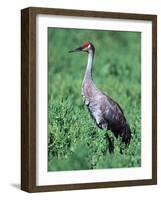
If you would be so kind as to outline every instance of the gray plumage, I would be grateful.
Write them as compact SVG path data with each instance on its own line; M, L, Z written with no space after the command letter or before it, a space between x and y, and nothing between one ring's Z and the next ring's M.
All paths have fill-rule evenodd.
M84 51L88 53L88 61L82 85L82 92L83 100L89 111L92 117L95 121L98 127L104 130L111 130L114 134L116 138L119 136L122 138L122 142L124 142L127 146L130 142L131 136L131 131L128 123L121 108L118 103L115 102L112 98L101 91L96 87L92 79L92 71L95 49L92 43L90 42L85 42L81 47L69 52L80 51Z
M95 121L98 127L105 130L110 130L114 133L115 137L121 136L123 141L126 145L129 144L131 136L131 131L123 112L120 106L110 97L106 95L98 89L94 85L93 81L84 80L83 83L82 90L82 94L84 102L86 105L92 117Z

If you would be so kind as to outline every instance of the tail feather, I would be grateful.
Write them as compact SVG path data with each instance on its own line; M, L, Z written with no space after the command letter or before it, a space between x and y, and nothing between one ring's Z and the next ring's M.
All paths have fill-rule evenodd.
M123 129L122 134L121 132L122 142L125 143L126 147L127 146L130 144L131 138L131 130L128 124L126 124Z

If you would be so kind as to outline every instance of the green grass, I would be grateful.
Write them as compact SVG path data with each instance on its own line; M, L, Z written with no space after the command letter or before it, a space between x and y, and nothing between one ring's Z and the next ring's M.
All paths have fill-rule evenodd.
M139 167L141 164L141 116L140 101L141 97L140 78L141 71L140 60L140 54L141 34L136 32L99 31L93 30L88 30L49 28L48 31L48 171L63 170L73 170L111 168L132 167ZM120 141L115 139L115 149L114 154L110 154L107 150L106 136L106 132L101 130L95 125L82 101L81 90L81 86L87 62L87 53L77 53L69 54L68 51L79 47L84 41L92 41L96 49L93 72L93 78L98 88L107 93L120 104L130 125L132 132L132 140L127 150L122 154L120 154ZM107 132L112 135L110 131Z

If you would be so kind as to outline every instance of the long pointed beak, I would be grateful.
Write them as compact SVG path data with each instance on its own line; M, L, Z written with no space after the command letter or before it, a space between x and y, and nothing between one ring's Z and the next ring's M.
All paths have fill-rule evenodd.
M77 48L73 50L68 51L69 53L82 51L83 49L83 47L78 47L80 48Z

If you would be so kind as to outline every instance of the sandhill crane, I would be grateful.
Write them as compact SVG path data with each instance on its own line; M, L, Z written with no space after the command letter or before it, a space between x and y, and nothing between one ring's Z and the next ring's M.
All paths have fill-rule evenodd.
M74 52L79 52L83 51L88 53L88 60L86 69L82 85L82 92L83 100L89 111L92 117L95 121L97 125L100 129L107 130L111 130L116 138L121 137L121 141L127 146L130 142L131 138L131 131L128 123L121 108L118 103L115 102L112 98L101 91L96 87L93 81L92 76L92 71L95 49L94 45L90 42L84 42L82 46L73 50L69 51L69 53ZM110 138L107 133L107 137L109 144L109 153L113 152L114 148L112 138Z

